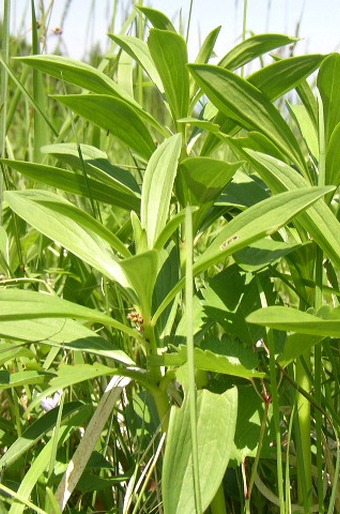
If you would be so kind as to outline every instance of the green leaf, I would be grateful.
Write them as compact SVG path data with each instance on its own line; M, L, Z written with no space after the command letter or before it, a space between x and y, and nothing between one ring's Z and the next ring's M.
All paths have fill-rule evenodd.
M159 253L155 250L151 250L144 253L136 255L121 262L121 265L129 282L133 287L137 294L137 302L140 308L143 317L151 315L152 305L152 295L158 271L159 261Z
M279 330L290 331L318 336L331 337L340 338L340 313L339 309L334 309L332 319L323 319L314 315L302 311L287 307L277 306L270 307L258 310L250 314L247 318L247 322L267 326Z
M284 257L301 246L298 244L288 244L281 241L277 241L267 238L256 242L238 252L234 256L235 261L243 270L255 272L271 264L272 265L279 261Z
M286 339L283 352L278 356L277 360L283 368L300 356L311 350L317 344L323 340L323 336L317 335L311 335L298 333L294 333L289 335Z
M216 41L221 29L221 26L218 26L209 33L202 44L198 54L195 60L195 63L207 63L212 56L214 49L214 48Z
M307 110L304 105L297 104L297 105L289 105L289 109L292 113L300 129L302 135L306 143L309 150L316 160L320 159L319 158L319 147L318 134L315 126L309 115Z
M254 362L249 363L249 350L244 349L242 343L236 343L237 346L242 348L243 352L240 352L240 356L232 355L232 348L226 348L226 353L221 353L207 349L195 348L194 354L195 366L196 369L248 379L257 378L264 378L266 374L258 371L253 368ZM187 362L187 349L186 345L179 345L176 349L175 353L166 353L163 358L159 359L159 362L166 366L181 366Z
M10 388L21 387L32 384L40 384L45 383L49 381L51 377L51 373L47 372L38 371L34 370L22 371L15 373L11 373L5 369L0 372L0 386L1 390Z
M199 469L200 490L202 495L202 509L206 510L213 499L221 483L229 461L235 432L237 413L237 389L233 388L220 395L216 395L206 390L198 391L197 400L198 417L197 422ZM195 514L196 512L193 490L192 461L192 446L190 440L190 420L189 403L186 399L181 409L172 406L163 467L162 488L165 514Z
M133 209L139 212L140 204L140 200L132 191L128 192L124 191L122 186L114 187L102 183L96 180L76 174L74 172L59 168L40 164L21 161L15 161L7 159L0 159L0 161L24 175L33 179L39 182L47 184L55 188L75 194L94 199L95 200L117 206L127 210ZM111 182L115 185L114 181Z
M126 257L131 255L118 238L88 214L82 211L60 196L46 191L32 190L6 192L5 197L13 211L35 228L49 238L57 242L80 258L111 279L116 281L124 287L129 286L117 258L114 254L110 245L114 246L116 250Z
M314 239L337 266L340 266L340 243L339 238L340 224L336 217L324 201L320 201L299 215L297 219L312 236ZM306 180L295 170L284 163L270 156L249 150L246 150L249 159L263 179L275 193L285 191L296 191L305 189L308 184Z
M340 121L336 126L333 131L327 148L326 159L326 183L334 185L338 187L340 184L340 147L339 143L340 131Z
M176 32L175 28L167 16L163 12L147 7L140 5L136 5L136 8L146 16L150 21L155 28L165 30Z
M340 121L340 93L338 85L340 80L340 54L336 53L333 53L324 60L320 68L317 81L318 88L320 92L323 104L325 123L325 130L326 144L330 139L335 128Z
M150 249L154 246L156 240L166 225L167 220L169 213L169 209L173 186L177 170L178 162L180 156L181 150L182 139L179 133L167 139L159 146L150 159L145 172L142 191L141 208L141 223L147 234L148 242Z
M227 70L217 66L190 64L188 67L195 79L216 107L225 115L247 130L257 130L265 135L301 169L305 170L306 164L298 143L291 130L276 108L262 92L243 78Z
M163 85L151 56L149 49L146 43L140 39L132 36L126 35L120 35L118 36L110 33L107 35L129 55L136 61L140 64L144 70L149 76L153 84L158 88L161 93L164 93L164 89Z
M189 77L186 65L188 60L186 43L182 37L176 33L170 31L155 29L151 29L148 40L148 44L151 55L163 84L166 97L174 120L188 116L189 98Z
M33 342L43 342L52 346L58 347L75 351L81 351L86 353L90 353L113 359L128 365L133 365L134 363L130 357L113 343L101 337L95 332L81 324L71 319L61 319L45 318L27 319L25 312L22 319L12 320L8 321L0 320L0 336L12 340L21 341L21 344L27 344L28 341ZM14 348L17 344L9 344L5 354L5 350L1 348L1 356L0 363L10 359Z
M56 407L42 416L25 430L22 434L5 453L0 460L0 470L8 466L17 460L22 455L28 451L40 438L55 426L58 415L59 407ZM80 402L72 402L64 404L62 418L64 420L73 413L85 408L87 411L89 406L85 406Z
M76 169L83 172L84 168L87 174L102 182L104 182L109 186L127 194L135 193L139 193L140 189L136 180L132 174L127 170L111 164L106 153L93 146L82 144L78 145L74 143L60 143L43 147L42 152L52 155L57 159L64 163L68 164L72 169ZM79 154L79 148L81 155L81 160Z
M92 95L83 94L81 95L54 95L53 97L72 110L92 123L106 130L108 130L115 136L130 147L147 160L155 149L155 145L150 133L145 125L136 109L124 100L114 96L91 94Z
M250 62L256 58L276 48L297 42L298 38L288 36L279 34L261 34L259 35L253 36L243 41L226 54L219 63L219 66L233 70L234 70Z

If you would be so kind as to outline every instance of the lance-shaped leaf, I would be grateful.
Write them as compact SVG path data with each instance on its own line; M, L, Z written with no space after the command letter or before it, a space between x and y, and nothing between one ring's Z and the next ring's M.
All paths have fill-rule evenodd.
M326 162L326 183L334 185L338 187L340 184L340 147L339 143L340 133L340 121L334 129L327 147Z
M197 275L253 242L273 233L278 230L295 216L307 208L321 197L331 191L331 187L320 188L318 187L309 187L297 191L282 193L264 200L254 205L238 215L224 227L206 250L196 261L193 268L194 275ZM185 280L181 279L176 286L172 289L159 307L154 316L155 321L179 291L183 289Z
M326 140L328 142L336 126L340 121L340 93L338 85L340 80L340 54L336 53L333 53L325 59L320 68L317 83L322 98L325 121L325 132Z
M148 44L151 55L163 84L166 97L170 107L174 120L187 116L189 103L189 78L188 71L186 67L187 61L187 49L185 41L181 36L174 32L156 29L151 29L148 40Z
M231 455L236 425L237 411L237 389L233 388L220 395L213 394L207 390L198 390L197 405L197 427L199 471L199 484L201 493L202 511L206 510L213 499L221 483ZM194 492L192 458L192 446L190 438L190 421L189 402L185 400L181 409L172 406L164 460L162 485L165 514L196 514Z
M336 217L324 201L320 201L298 216L298 220L336 265L340 267L340 224ZM283 191L296 191L305 189L308 184L306 180L295 170L284 163L270 156L250 150L246 150L249 159L263 179L275 193L279 193Z
M86 177L68 170L36 163L5 159L0 161L22 174L39 182L47 184L55 188L75 194L120 207L127 210L133 209L138 211L140 206L140 199L131 191L127 188L117 184L112 180L111 182L114 186L102 183L89 177Z
M123 256L127 257L131 254L117 237L87 213L79 209L63 198L51 192L35 190L16 191L6 192L5 197L13 211L44 235L60 244L65 248L89 264L109 278L117 282L124 287L128 287L128 283L121 267L110 245Z
M148 7L140 6L136 6L138 10L144 14L150 21L154 27L159 29L164 30L172 31L176 33L176 31L173 25L167 16L162 12Z
M177 170L178 162L180 156L182 139L179 133L165 140L160 146L159 146L150 159L145 172L142 191L141 208L141 223L147 234L149 248L152 248L157 238L166 225L168 216L172 190Z
M33 68L62 80L78 86L93 93L113 95L124 100L134 108L142 118L149 122L161 132L165 131L153 116L146 112L142 108L132 97L127 94L125 90L101 71L86 63L72 59L68 57L53 55L35 55L33 56L19 57L17 59Z
M297 38L279 34L259 34L251 37L243 41L224 56L219 63L219 66L233 70L234 70L250 62L256 58L276 48L291 44L299 40Z
M140 64L144 70L149 76L152 81L157 87L162 94L164 92L164 88L154 63L151 57L149 49L146 43L140 39L132 36L126 35L120 35L108 34L111 39L118 45L136 61Z
M155 148L155 145L150 133L137 112L128 102L117 97L107 95L84 94L80 95L53 95L57 100L81 116L103 129L108 130L115 136L144 158L148 160Z
M262 92L243 78L221 67L206 64L199 65L190 63L189 69L195 79L212 102L223 114L236 122L239 126L249 130L257 130L266 136L290 159L303 171L306 167L305 161L298 143L290 128L276 108Z

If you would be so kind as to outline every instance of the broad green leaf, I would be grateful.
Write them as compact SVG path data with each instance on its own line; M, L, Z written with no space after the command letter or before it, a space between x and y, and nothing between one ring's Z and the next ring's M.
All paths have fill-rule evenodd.
M126 101L141 117L157 128L160 132L164 133L163 129L157 121L148 112L144 111L138 103L131 97L127 94L125 90L101 71L86 63L72 59L68 57L53 55L35 55L16 58L35 69L85 89L98 94L111 95Z
M267 238L256 242L241 250L234 255L235 260L241 268L247 271L257 271L265 267L270 264L274 264L301 246L298 244L289 244L281 241L277 241Z
M102 202L117 206L127 210L133 209L139 212L140 204L140 199L132 192L126 192L127 188L123 188L123 186L113 187L100 182L65 169L34 163L22 161L14 161L6 159L0 161L24 175L34 180L71 193L87 197ZM110 182L115 185L114 181Z
M8 466L29 450L40 439L55 426L57 420L59 407L56 407L42 416L24 431L21 437L19 437L0 459L0 470ZM62 419L64 420L72 414L84 408L88 411L88 406L84 406L81 402L64 403Z
M294 334L289 334L285 341L283 353L280 354L277 359L281 366L285 367L287 365L298 357L304 354L309 351L320 342L323 338L323 336L317 335L313 335L298 333L292 333Z
M128 194L132 192L139 193L140 189L136 180L132 174L127 170L111 164L106 153L95 147L83 144L78 145L74 143L60 143L46 146L42 148L42 152L52 155L60 161L69 165L73 168L81 171L85 170L87 174L102 182L104 182L111 187ZM79 148L81 155L81 160L79 154Z
M114 327L128 334L133 337L137 335L135 330L119 322L99 311L85 307L51 295L28 290L16 289L0 289L0 325L2 321L30 320L40 318L70 318L87 320L93 323L102 323L105 325ZM50 336L56 335L51 332L55 327L52 322Z
M146 43L140 39L132 36L126 35L119 35L119 36L109 33L108 36L118 45L134 59L135 59L149 76L154 85L158 88L161 93L164 93L164 88L154 63L151 57L149 49Z
M150 133L135 108L124 100L110 95L83 94L81 95L54 95L53 97L72 110L92 123L104 129L109 131L136 152L147 160L155 149L155 145Z
M176 32L175 28L167 16L162 12L152 8L139 5L135 7L145 15L155 28L165 30Z
M80 258L111 279L116 281L124 287L129 286L117 258L111 249L111 245L126 258L131 255L117 237L88 214L82 211L60 196L46 191L32 190L25 191L5 192L6 199L13 211L35 228L49 238L57 242Z
M254 205L238 215L230 221L226 227L224 227L206 250L197 260L194 266L195 275L206 269L215 263L220 262L227 256L232 254L257 240L277 231L281 227L324 195L331 191L330 187L321 188L315 187L311 187L279 194Z
M287 307L279 306L272 306L252 312L247 318L247 322L267 326L279 330L290 331L318 336L331 337L340 338L340 313L339 309L334 309L331 319L324 319L306 312Z
M11 373L5 369L0 372L0 389L2 390L10 388L21 387L32 384L42 384L48 382L51 378L52 374L48 372L39 371L33 370L22 371L14 373Z
M197 396L197 407L198 415L197 424L198 442L199 476L202 505L203 511L208 508L216 493L221 483L228 464L232 449L237 417L237 389L233 388L220 395L216 395L206 390L199 390ZM163 473L162 486L165 514L195 514L196 512L193 490L192 461L192 447L190 437L190 420L189 403L186 399L181 408L172 407L163 466Z
M277 34L260 34L249 38L242 42L225 55L219 63L219 66L233 70L234 70L250 62L256 58L276 48L294 43L299 40L294 37L289 37L285 35Z
M180 156L181 150L182 139L179 133L167 139L159 146L150 159L145 172L142 191L141 208L141 223L147 234L148 242L150 249L154 246L155 242L166 224L169 213L169 209L173 186L177 171L178 161Z
M340 53L333 53L324 60L320 68L317 81L318 88L320 92L323 104L325 123L325 130L326 144L330 139L335 128L340 121L340 93L338 85L340 80Z
M294 88L315 71L323 61L324 56L319 54L307 55L297 56L286 59L281 59L269 65L264 67L247 77L247 80L268 96L272 102L277 99Z
M263 378L266 374L258 371L253 368L252 363L247 365L240 362L246 360L247 360L247 350L243 347L242 343L235 343L242 347L245 358L241 359L237 356L228 354L228 348L226 348L226 353L219 353L206 349L195 348L195 369L234 376L247 379L258 378ZM174 353L168 353L158 360L160 364L167 366L181 366L187 362L187 350L186 345L179 345Z
M186 65L188 60L186 43L182 37L174 32L156 29L151 29L148 40L148 44L151 55L163 84L166 98L175 121L188 115L189 99L189 77Z
M340 147L339 143L340 131L340 121L336 126L333 131L327 148L326 159L326 183L334 185L338 187L340 184Z
M243 78L227 70L217 66L190 64L188 67L195 79L209 98L224 115L230 118L242 127L248 130L257 130L265 135L301 169L305 170L306 166L305 161L298 143L290 128L276 108L263 93Z
M140 254L134 256L121 262L122 269L124 270L125 274L137 295L137 302L140 308L142 316L150 316L152 308L152 295L158 271L159 261L159 253L155 250L150 250L150 251Z
M259 239L271 234L278 230L295 216L315 202L321 197L331 191L330 187L322 188L316 188L310 187L295 191L283 193L269 198L259 203L254 205L238 215L224 227L203 254L198 258L193 267L194 275L196 276L210 267L224 260L227 256L231 255ZM181 279L178 283L169 293L154 315L155 321L163 310L184 286L184 279Z
M0 358L0 363L12 358L11 353L18 344L20 340L22 345L28 342L43 342L52 346L58 347L75 351L81 351L86 353L90 353L113 359L128 365L133 365L134 363L130 357L113 343L101 337L95 332L81 324L71 319L45 318L27 319L25 312L22 319L17 319L8 321L0 320L0 337L16 340L16 344L11 343L7 347L7 352L1 347Z
M297 219L312 236L317 243L332 260L338 266L340 266L340 242L339 238L340 228L340 224L336 217L324 201L320 201L298 216ZM257 171L275 193L280 193L283 191L296 191L305 189L308 184L306 180L295 170L284 163L272 157L256 152L247 149L246 152Z

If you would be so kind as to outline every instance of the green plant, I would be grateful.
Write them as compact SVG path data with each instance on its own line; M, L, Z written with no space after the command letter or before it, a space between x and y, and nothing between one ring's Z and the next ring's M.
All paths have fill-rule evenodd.
M153 25L145 42L139 25L139 36L109 35L119 51L98 68L60 56L36 55L17 58L38 74L47 74L61 81L63 94L52 95L68 117L54 143L36 148L37 162L1 158L1 165L25 177L24 188L16 177L16 190L6 190L0 244L1 270L0 310L1 360L5 367L1 381L7 410L2 429L4 433L13 419L0 465L4 476L2 492L12 497L10 514L23 512L28 500L36 511L132 512L199 513L209 509L212 514L240 511L276 512L309 512L318 504L319 512L340 511L337 484L339 458L338 335L339 215L336 192L339 183L337 143L339 102L334 84L338 81L338 55L309 55L278 60L243 79L236 71L267 52L296 41L286 36L270 34L249 37L230 51L217 66L209 64L219 30L207 35L195 63L188 64L186 43L163 13L140 5L138 15ZM296 128L283 117L273 102L295 88L303 103L289 106ZM61 404L44 414L40 402L63 390ZM306 78L319 67L318 86L322 100L316 100ZM46 94L39 78L40 96L27 97L42 114ZM236 499L230 488L233 480L244 480ZM16 396L27 395L24 419ZM83 438L77 437L77 429L87 425ZM324 474L322 453L326 454L328 471ZM126 400L115 410L122 391ZM119 58L132 64L119 68ZM118 81L109 77L118 67ZM24 472L28 449L30 469ZM120 84L136 85L126 91ZM315 434L315 460L311 436Z

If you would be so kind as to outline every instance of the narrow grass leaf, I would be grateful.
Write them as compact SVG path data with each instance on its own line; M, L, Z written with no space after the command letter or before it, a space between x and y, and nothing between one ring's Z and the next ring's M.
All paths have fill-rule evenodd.
M122 208L126 210L132 209L138 212L140 207L140 200L134 193L123 187L119 184L116 188L116 183L112 180L110 185L102 183L89 177L85 179L85 177L68 170L36 163L5 159L1 159L0 161L24 175L34 180L68 192Z
M45 191L32 190L9 192L5 193L6 200L14 212L39 231L79 257L109 278L116 281L125 288L129 286L117 258L109 245L115 246L116 251L125 256L129 255L126 249L119 239L107 229L88 214L56 194Z
M198 390L198 418L197 423L198 445L198 453L200 474L199 478L202 497L202 507L205 511L213 499L221 483L227 467L233 446L233 442L236 425L237 411L237 389L233 388L218 396L206 390ZM163 466L163 473L162 486L165 514L196 514L193 492L192 469L192 456L190 438L190 418L188 401L186 399L181 408L171 407L170 421Z
M186 43L182 37L174 32L156 29L151 29L148 40L148 44L151 55L164 87L165 94L175 121L188 115L189 99L189 77L186 65L188 60Z
M1 390L18 387L23 387L27 385L34 384L42 384L48 382L51 377L51 374L47 372L43 372L32 370L25 371L21 371L16 373L11 373L5 369L0 372L0 386Z
M297 38L279 34L260 34L246 39L236 46L221 59L218 66L234 70L250 62L256 58L276 48L288 45L294 43L299 40Z
M115 136L145 159L149 159L155 148L154 142L150 133L134 107L124 100L110 95L83 94L81 95L54 95L53 97L67 107L97 126L109 131Z
M189 70L212 102L225 116L229 117L242 127L248 130L258 130L266 136L300 168L305 171L306 166L305 161L298 143L290 128L276 108L263 93L243 78L227 70L217 66L189 64Z
M176 134L163 142L152 155L145 171L142 193L141 204L141 223L147 234L149 247L152 248L166 224L169 213L170 202L179 159L181 150L182 139L180 134Z

